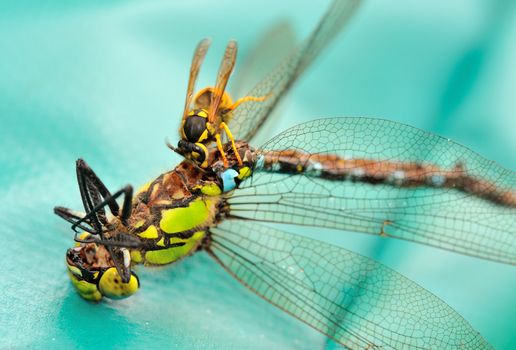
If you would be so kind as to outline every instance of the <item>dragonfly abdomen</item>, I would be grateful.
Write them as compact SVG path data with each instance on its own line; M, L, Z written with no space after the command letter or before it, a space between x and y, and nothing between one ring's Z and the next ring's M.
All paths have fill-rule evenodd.
M516 207L516 193L510 190L501 188L490 182L468 174L464 165L457 163L452 169L445 169L432 164L427 164L416 162L409 162L368 159L347 159L334 154L311 154L295 150L284 150L280 151L261 151L257 158L254 171L264 171L291 174L301 174L306 176L323 178L327 180L361 182L373 185L382 184L397 187L409 188L414 187L445 188L457 190L507 207Z

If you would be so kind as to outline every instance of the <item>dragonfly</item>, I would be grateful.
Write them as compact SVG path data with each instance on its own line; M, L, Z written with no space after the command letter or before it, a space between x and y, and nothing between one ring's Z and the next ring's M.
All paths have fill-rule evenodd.
M134 194L129 185L112 194L84 159L76 162L76 171L84 213L57 206L54 212L72 224L77 245L66 252L66 261L70 278L80 295L89 300L129 297L141 287L133 268L138 264L149 266L175 263L193 254L207 254L244 285L267 301L350 349L452 348L491 349L490 345L455 311L439 298L395 271L373 260L342 248L294 234L278 227L275 223L327 228L337 232L352 231L407 240L503 263L516 264L515 234L516 220L516 177L514 173L449 140L412 127L386 120L367 118L339 118L321 119L298 125L280 133L256 149L249 143L287 89L352 15L357 2L335 1L311 36L247 95L268 97L262 100L246 101L233 110L227 125L235 138L219 145L212 140L202 144L207 148L202 161L188 156L177 167L146 184Z

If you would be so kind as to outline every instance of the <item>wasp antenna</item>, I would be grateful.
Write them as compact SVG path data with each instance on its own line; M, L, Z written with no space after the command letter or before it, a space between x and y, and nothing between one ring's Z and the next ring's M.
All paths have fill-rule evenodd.
M171 144L167 137L165 139L165 143L168 148L175 152L184 157L182 154L180 154L177 148Z
M167 147L179 155L185 160L191 164L198 170L203 173L206 173L206 169L204 169L201 167L194 161L188 158L176 147L171 144L168 140L168 138L165 138L165 143Z

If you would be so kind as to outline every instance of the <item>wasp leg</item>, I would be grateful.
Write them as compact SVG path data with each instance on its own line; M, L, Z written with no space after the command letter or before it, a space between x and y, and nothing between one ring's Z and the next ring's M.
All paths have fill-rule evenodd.
M251 96L246 96L239 99L230 106L225 110L224 109L224 113L228 113L228 112L232 111L237 108L240 104L252 101L258 102L262 102L266 100L269 96L270 95L267 95L259 97Z
M78 159L76 163L76 170L78 183L85 211L88 213L93 212L93 208L105 198L112 196L104 184L95 173L83 159ZM100 231L103 225L107 224L106 214L103 207L99 210L94 212L94 216L91 218L93 226L96 230ZM108 205L111 212L114 216L118 216L119 212L119 207L116 201L109 201Z
M220 134L216 133L215 136L217 147L220 153L223 160L224 167L227 168L228 166L228 162L225 153L223 149L223 146L221 141Z
M241 166L244 164L243 163L239 154L236 147L234 138L229 128L224 121L220 125L224 130L227 136L231 142L232 146L232 148L237 159L239 165Z
M124 198L122 213L120 217L121 221L125 224L131 213L132 205L132 198L133 190L132 186L128 185L123 188L112 195L107 196L103 201L95 205L85 216L75 223L71 228L75 230L81 223L96 217L97 213L104 209L102 208L111 203L116 203L116 199L123 194Z

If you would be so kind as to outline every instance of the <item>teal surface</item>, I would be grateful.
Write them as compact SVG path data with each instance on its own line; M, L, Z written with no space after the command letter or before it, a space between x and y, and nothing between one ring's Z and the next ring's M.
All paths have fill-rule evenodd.
M334 348L324 337L248 292L202 253L177 265L158 269L138 269L143 289L129 300L92 304L79 299L65 274L64 253L72 243L70 227L51 213L54 204L81 208L75 177L74 160L84 157L111 189L129 183L139 186L180 161L164 145L165 136L175 142L193 48L202 37L211 36L215 42L201 73L200 86L212 84L226 40L234 37L240 44L240 64L266 30L280 20L288 19L294 26L298 39L307 35L325 9L319 3L266 1L242 2L96 1L85 2L53 1L51 6L39 1L13 1L0 4L0 225L3 239L0 300L0 348L156 348L160 347L193 348ZM403 122L446 136L513 170L516 166L516 101L513 94L516 83L516 7L512 1L395 1L387 3L379 0L366 2L347 29L306 74L278 110L276 122L258 144L286 127L321 116L375 116ZM374 258L399 271L442 298L468 320L496 349L516 348L515 268L404 242L379 240L375 237L349 233L326 240Z

